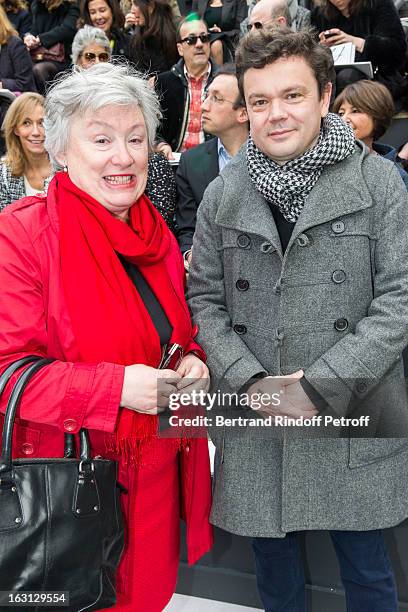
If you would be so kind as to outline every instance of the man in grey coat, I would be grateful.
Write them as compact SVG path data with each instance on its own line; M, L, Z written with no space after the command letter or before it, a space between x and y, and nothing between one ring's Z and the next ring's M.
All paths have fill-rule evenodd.
M336 116L328 112L333 74L332 58L308 31L296 32L263 29L245 36L237 49L237 69L240 91L245 99L252 132L246 145L207 189L198 212L189 282L189 304L199 331L198 340L206 351L212 378L222 391L243 392L252 400L264 394L270 398L260 413L236 406L230 413L243 415L244 421L221 419L221 426L211 428L216 449L212 522L231 533L252 537L259 590L267 612L305 612L304 574L298 545L298 531L328 529L336 551L350 612L398 612L395 582L381 530L400 523L408 516L408 470L407 407L401 353L408 342L408 206L406 188L392 164L368 151ZM264 418L252 420L270 425L253 427L248 413ZM354 420L360 425L353 434Z

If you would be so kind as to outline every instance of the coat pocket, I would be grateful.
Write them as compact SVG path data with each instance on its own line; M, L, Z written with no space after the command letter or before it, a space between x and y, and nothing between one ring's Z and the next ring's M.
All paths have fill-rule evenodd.
M393 438L388 438L370 439L366 438L362 439L354 438L349 439L349 457L348 464L349 468L356 468L385 460L403 452L408 453L408 440L404 438L399 439Z

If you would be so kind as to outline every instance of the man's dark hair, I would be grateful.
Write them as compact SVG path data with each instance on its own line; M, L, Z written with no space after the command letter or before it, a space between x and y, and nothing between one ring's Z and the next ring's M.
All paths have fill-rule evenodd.
M224 75L237 77L236 64L231 62L232 63L226 63L216 68L214 75L214 80L218 76ZM241 107L245 107L245 101L242 96L240 90L238 95L233 105L233 109L236 110Z
M329 83L335 81L335 74L332 54L330 50L317 42L315 29L310 28L295 32L287 28L274 27L272 28L264 28L250 32L241 40L236 52L236 63L238 83L240 93L244 97L243 81L246 71L252 68L261 69L280 59L286 59L292 57L302 57L312 70L317 81L320 99L322 97Z
M339 113L340 108L344 102L348 103L358 111L366 114L372 118L374 126L373 131L373 139L376 140L385 134L391 123L395 110L393 99L388 89L380 83L373 81L365 80L361 80L355 83L350 84L344 89L334 101L333 108L333 113Z

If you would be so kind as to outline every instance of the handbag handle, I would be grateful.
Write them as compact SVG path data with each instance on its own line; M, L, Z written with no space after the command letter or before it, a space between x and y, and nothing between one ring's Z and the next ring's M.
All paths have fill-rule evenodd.
M23 393L28 383L35 374L46 365L53 362L53 359L40 358L39 356L27 356L13 363L4 371L0 377L0 396L2 393L7 383L16 370L30 362L31 363L18 378L11 392L8 402L5 415L2 436L2 453L0 459L0 476L6 472L11 472L12 468L12 439L15 415ZM86 429L80 429L80 459L87 462L90 458L90 446L88 433ZM72 443L73 438L72 434L65 435L65 456L67 456L67 448L70 456L74 447Z

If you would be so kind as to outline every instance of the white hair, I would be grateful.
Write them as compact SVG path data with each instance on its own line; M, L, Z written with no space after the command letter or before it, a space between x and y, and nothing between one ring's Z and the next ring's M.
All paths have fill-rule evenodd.
M107 53L111 56L111 49L109 40L103 30L85 24L76 34L72 43L72 52L71 56L73 64L77 64L79 59L86 48L91 44L95 44L99 45L105 49Z
M61 165L57 160L57 156L66 151L70 133L70 127L72 119L83 115L90 110L95 112L108 105L129 106L137 106L142 113L146 126L149 149L153 148L157 129L161 116L159 101L154 91L149 85L146 78L130 66L121 62L121 64L99 63L85 70L74 66L71 70L64 73L54 81L46 96L44 124L45 132L45 147L49 154L51 162L55 169L60 169Z

